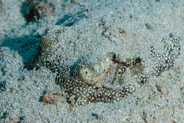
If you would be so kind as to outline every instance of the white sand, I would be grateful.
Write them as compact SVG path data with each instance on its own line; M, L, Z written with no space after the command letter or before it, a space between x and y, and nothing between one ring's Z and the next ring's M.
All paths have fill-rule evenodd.
M184 122L184 67L183 63L184 59L184 1L180 0L173 0L169 1L163 0L157 1L151 0L147 1L113 0L78 0L74 3L67 1L64 2L57 0L59 8L53 16L46 17L34 22L27 23L20 10L23 0L2 0L3 5L3 9L0 13L0 44L4 44L0 51L0 122L16 122L20 121L35 122L104 122L112 123L127 122L138 122L142 123L147 122ZM109 52L114 52L120 55L121 59L131 58L137 56L144 58L148 61L145 65L148 67L144 71L149 71L151 65L150 46L153 46L162 53L164 45L161 42L162 38L168 37L171 32L176 37L181 37L181 53L171 69L162 73L159 77L153 77L144 85L134 93L116 103L106 104L102 103L90 104L75 107L73 111L70 110L69 106L61 96L56 104L45 104L39 100L45 91L55 92L60 90L58 86L54 83L54 78L55 74L44 68L29 71L23 68L23 63L28 62L30 57L36 53L39 45L39 36L42 36L47 29L51 33L58 29L65 31L60 34L58 38L63 49L62 55L64 64L72 65L78 60L82 58L87 59L90 63ZM72 17L62 23L62 18L67 15ZM131 82L131 76L128 76L125 80ZM98 119L93 114L93 113L98 114ZM66 25L73 23L70 27ZM4 46L9 47L4 49Z

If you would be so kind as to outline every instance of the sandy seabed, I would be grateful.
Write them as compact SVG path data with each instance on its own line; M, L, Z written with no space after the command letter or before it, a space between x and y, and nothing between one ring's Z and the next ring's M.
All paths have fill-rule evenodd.
M30 20L26 15L25 0L0 0L0 122L61 122L65 123L72 122L83 122L96 123L100 122L109 123L142 123L146 122L151 123L184 123L184 32L184 0L136 0L53 0L52 2L55 7L54 12L49 7L47 13L42 17ZM28 70L25 65L30 64L30 60L38 51L40 38L49 30L51 34L56 30L64 30L62 34L57 37L63 48L61 55L65 64L72 66L78 59L85 58L92 62L110 52L114 52L118 54L121 59L131 58L139 56L148 60L145 71L149 71L151 65L150 46L154 46L159 52L163 52L164 44L160 42L164 38L168 38L171 33L176 37L180 37L180 44L181 46L180 55L175 59L173 67L163 72L160 76L151 78L150 77L149 82L140 87L136 92L126 97L115 103L92 103L75 107L72 111L68 104L62 96L54 103L50 105L39 100L45 92L55 92L60 91L60 87L54 83L56 75L46 68L34 69ZM126 77L125 81L132 81L131 75Z

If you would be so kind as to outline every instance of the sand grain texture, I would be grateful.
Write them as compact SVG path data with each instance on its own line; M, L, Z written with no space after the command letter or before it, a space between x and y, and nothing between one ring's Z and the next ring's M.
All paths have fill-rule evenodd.
M169 1L163 0L159 1L149 0L151 1L111 0L96 0L92 1L86 0L74 0L69 1L55 0L59 6L56 12L51 15L41 18L32 22L27 22L21 10L24 0L2 0L3 6L3 11L0 10L0 122L20 122L24 121L31 122L110 122L142 122L184 122L184 67L183 63L184 59L184 7L184 1L180 0L173 0ZM75 107L72 112L69 106L62 94L60 87L54 83L56 74L51 72L48 68L42 67L38 70L34 69L28 70L24 67L35 55L39 47L39 39L46 34L55 40L60 42L56 45L52 45L50 60L57 58L52 53L59 54L62 58L61 63L71 67L80 62L87 60L87 64L97 62L99 58L110 52L114 52L119 55L119 58L124 61L138 57L145 59L144 66L144 73L148 73L153 70L154 62L151 55L150 48L152 45L159 53L163 53L166 46L161 39L168 39L171 33L175 37L180 39L180 55L174 60L174 64L170 69L163 72L158 76L154 76L134 93L126 97L115 103L92 103L85 105ZM127 73L124 79L124 83L129 82L133 82L136 80L128 68ZM59 94L52 97L53 92ZM59 36L55 31L60 30Z

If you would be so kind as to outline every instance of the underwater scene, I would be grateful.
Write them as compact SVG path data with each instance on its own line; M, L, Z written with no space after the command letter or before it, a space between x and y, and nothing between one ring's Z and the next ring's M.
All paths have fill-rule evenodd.
M0 0L0 123L180 123L184 122L184 0Z

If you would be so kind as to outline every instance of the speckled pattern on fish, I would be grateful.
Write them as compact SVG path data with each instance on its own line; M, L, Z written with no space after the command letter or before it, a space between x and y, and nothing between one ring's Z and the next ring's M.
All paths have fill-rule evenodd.
M60 63L61 58L57 57L57 58L50 61L47 60L48 57L52 56L52 54L49 50L53 48L52 45L57 45L57 41L52 40L48 40L48 39L44 37L41 41L40 44L41 51L39 63L42 66L49 68L52 72L57 73L57 75L55 79L55 82L60 85L61 89L65 91L67 102L73 105L79 105L86 104L90 102L102 102L106 103L119 101L121 98L126 96L130 94L136 90L136 88L133 84L129 84L122 86L120 87L122 88L114 89L110 88L103 85L102 86L98 86L95 84L87 82L80 78L80 76L76 77L71 76L67 74L67 70L69 70L69 66L64 65ZM174 65L174 61L178 56L180 53L180 45L179 43L181 39L179 38L175 38L171 33L170 38L161 40L164 42L165 46L164 54L160 54L155 51L153 51L154 47L150 48L151 52L154 57L155 61L152 72L147 74L142 74L138 75L137 79L137 83L141 85L142 85L147 82L148 82L148 79L154 76L159 76L163 71L167 70L173 66ZM115 74L114 78L118 78L119 74ZM135 63L136 59L133 63L133 67L136 67ZM120 70L116 69L116 72ZM139 60L137 61L141 61L140 57ZM127 67L129 66L124 65ZM142 72L142 67L141 70Z

